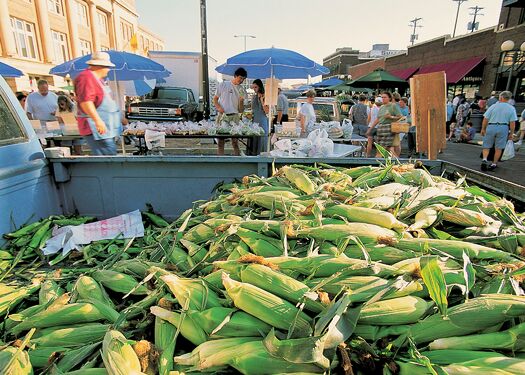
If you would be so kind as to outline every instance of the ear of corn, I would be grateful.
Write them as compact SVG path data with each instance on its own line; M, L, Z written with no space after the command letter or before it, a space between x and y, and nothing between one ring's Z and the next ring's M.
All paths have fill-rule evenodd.
M195 345L199 345L207 340L207 335L204 331L193 319L189 314L182 314L175 312L167 310L158 306L153 306L149 309L153 315L168 322L177 328L184 337Z
M315 185L312 181L307 174L300 170L289 166L285 166L281 168L281 170L289 181L294 185L300 190L309 195L314 193L316 189Z
M273 238L268 237L262 234L245 229L239 228L236 233L240 237L243 242L247 244L254 254L265 257L278 256L282 255L284 251L283 246L281 241Z
M306 206L300 203L294 198L288 198L289 194L282 194L281 192L277 192L264 192L248 194L244 195L244 199L248 202L270 210L278 209L281 213L289 211L297 213L298 212L303 212L306 210Z
M405 251L390 246L380 245L373 246L368 244L365 248L367 254L372 261L381 262L385 264L391 265L403 260L416 257L422 254L414 251ZM349 245L344 250L344 255L350 258L366 260L365 254L360 246L354 245ZM321 245L320 253L324 253L323 248L326 249L325 245Z
M189 308L193 310L203 310L207 308L222 306L220 300L217 294L208 287L205 282L201 280L181 278L173 274L161 276L161 280L164 281L179 303L184 308Z
M91 324L79 325L66 328L46 328L39 330L36 336L30 341L40 347L50 347L54 346L58 343L63 347L73 347L85 344L101 341L109 328L109 325L97 323L93 323Z
M158 317L156 317L154 330L155 344L156 348L161 352L158 360L159 374L162 375L169 375L169 373L173 368L173 361L176 342L176 336L177 328L169 322Z
M122 333L114 330L110 330L105 335L102 346L102 358L106 369L109 375L142 375L140 362L132 347Z
M365 223L376 225L384 228L398 230L404 230L407 226L403 223L397 220L391 213L374 209L362 207L355 207L351 205L339 204L341 205L336 205L326 208L323 212L324 215L332 217L335 216L340 216L352 222Z
M277 328L292 331L297 335L311 332L311 320L307 315L285 300L250 284L238 282L232 279L224 272L222 280L228 294L238 308Z
M51 280L45 280L41 285L39 292L39 305L43 305L54 300L64 293L64 292L55 281Z
M33 368L43 368L49 366L49 359L54 356L59 355L65 354L71 350L71 348L67 348L58 346L53 346L51 347L44 347L33 349L28 350L28 354L31 364Z
M214 338L237 337L254 337L266 334L270 331L271 326L253 316L242 311L231 308L221 307L216 307L201 311L193 311L189 313L193 321L205 331L209 336Z
M284 373L300 373L321 374L325 371L314 364L296 363L289 362L283 359L275 357L269 354L264 345L261 341L254 341L237 346L237 349L230 358L229 364L234 368L243 374L258 375Z
M132 277L123 273L110 270L98 270L92 273L92 277L104 286L116 292L126 294L130 293L136 295L143 295L148 294L148 290L144 285L140 285L139 282Z
M36 314L17 325L11 330L15 335L32 328L41 328L52 327L67 324L87 323L105 320L105 316L93 305L89 303L73 303L49 310L49 309Z
M335 224L331 225L325 225L318 227L306 228L297 231L297 237L302 238L306 237L315 239L319 241L328 241L337 242L335 241L346 239L352 236L360 239L364 243L377 243L380 238L395 238L397 234L393 231L373 224L351 223L339 225Z
M254 337L238 337L236 338L229 338L207 341L201 344L191 352L174 358L174 362L180 365L191 366L195 369L204 370L208 372L220 370L229 364L231 357L228 352L228 349L238 349L242 344L261 339Z
M92 355L102 343L98 342L93 344L88 345L84 345L75 349L66 352L64 356L59 361L56 366L60 371L65 372L69 371L74 368L84 363L88 357Z
M431 350L427 351L421 352L421 354L429 359L433 364L442 365L448 365L454 363L461 363L479 359L486 358L501 357L501 354L495 352L485 351L463 350Z
M477 334L464 336L452 337L438 339L431 342L429 346L431 350L441 350L445 349L464 350L505 350L520 351L525 349L525 322L505 331L481 334Z
M8 375L33 375L33 369L27 352L18 348L8 347L0 351L0 373Z
M382 301L375 302L364 306L361 310L358 322L359 324L386 325L400 325L414 323L418 321L426 312L430 306L426 301L418 297L412 296L406 296Z
M523 374L525 371L525 360L507 357L502 355L498 357L491 357L481 358L465 362L453 364L443 367L444 370L449 374L464 374L468 373L475 374Z
M472 227L470 226L479 227L484 226L494 221L493 219L483 213L456 207L444 207L442 210L443 220L466 227Z
M80 298L85 299L94 299L106 304L111 307L115 307L111 299L101 285L91 277L85 275L78 278L75 284L75 289L79 295Z
M38 285L33 285L33 286L17 288L10 292L6 293L0 297L0 316L3 316L6 312L11 310L26 298L37 291L41 287Z
M309 292L309 287L293 278L262 265L256 264L250 264L240 271L241 281L258 287L275 295L285 299L295 304L300 302L305 304L305 309L318 313L322 311L324 307L321 303L304 294ZM314 292L316 299L318 297Z
M519 296L500 294L492 294L470 299L461 304L448 309L448 319L444 319L438 314L432 315L413 325L410 329L409 333L416 343L420 344L432 341L441 338L466 335L477 332L505 321L525 314L525 297ZM400 344L403 341L401 337L396 343ZM471 318L475 315L476 319Z
M437 222L440 216L438 210L435 205L430 207L427 207L417 212L415 216L414 222L409 228L409 230L414 231L420 229L428 228Z

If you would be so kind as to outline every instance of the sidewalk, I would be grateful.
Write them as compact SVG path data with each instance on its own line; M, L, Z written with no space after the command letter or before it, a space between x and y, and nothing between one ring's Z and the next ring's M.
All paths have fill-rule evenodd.
M498 163L498 167L495 171L489 172L481 172L480 166L481 162L480 154L482 150L481 146L463 143L459 143L447 142L447 148L438 157L439 159L451 162L480 172L489 175L510 181L525 187L525 146L522 146L513 159Z

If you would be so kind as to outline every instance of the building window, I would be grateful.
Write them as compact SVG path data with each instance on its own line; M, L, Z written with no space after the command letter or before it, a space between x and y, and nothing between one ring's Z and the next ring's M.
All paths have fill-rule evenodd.
M110 49L109 47L105 46L101 46L100 49L102 51L109 51Z
M121 21L121 26L122 38L125 43L125 47L129 47L129 43L128 43L131 39L133 35L133 25L130 23L125 21Z
M87 54L91 54L92 50L91 49L91 44L90 42L86 40L80 39L80 52L82 56L89 55Z
M104 34L109 34L108 21L107 15L104 13L99 11L98 13L97 11L97 20L99 27L99 32L106 33Z
M63 8L62 0L48 0L48 10L53 13L60 15L64 15Z
M77 5L77 15L79 24L84 26L89 27L88 6L84 3L77 2L76 7Z
M58 32L52 30L52 36L53 44L55 55L55 60L58 64L69 60L68 46L67 41L67 37L65 34Z
M31 59L37 60L39 58L36 40L36 36L35 31L34 24L15 18L11 18L11 24L14 35L17 51L18 56L26 58Z

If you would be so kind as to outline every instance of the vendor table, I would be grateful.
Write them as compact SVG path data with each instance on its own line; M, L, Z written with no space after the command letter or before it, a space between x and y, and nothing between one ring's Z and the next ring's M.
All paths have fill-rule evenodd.
M248 155L252 155L253 151L253 144L252 140L258 136L250 135L224 135L222 134L218 135L196 134L192 134L184 135L176 134L174 135L165 135L166 139L233 139L246 139L247 153ZM146 144L144 135L125 134L129 136L136 137L138 141L139 155L146 155L148 151Z
M367 138L361 136L357 134L352 134L351 138L337 138L333 139L331 138L334 143L334 153L336 153L336 149L343 150L337 146L342 146L347 143L353 144L353 148L347 149L353 151L343 156L351 156L349 155L358 156L362 156L366 150L367 142ZM281 136L277 136L277 139L287 139L294 140L303 139L307 137L297 137ZM335 157L342 157L340 156L334 156ZM342 143L343 145L339 144Z

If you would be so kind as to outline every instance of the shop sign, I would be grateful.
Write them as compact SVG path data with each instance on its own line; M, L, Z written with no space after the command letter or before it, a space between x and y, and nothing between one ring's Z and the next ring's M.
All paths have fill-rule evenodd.
M468 76L466 77L465 77L460 81L465 82L480 82L482 81L482 77Z

